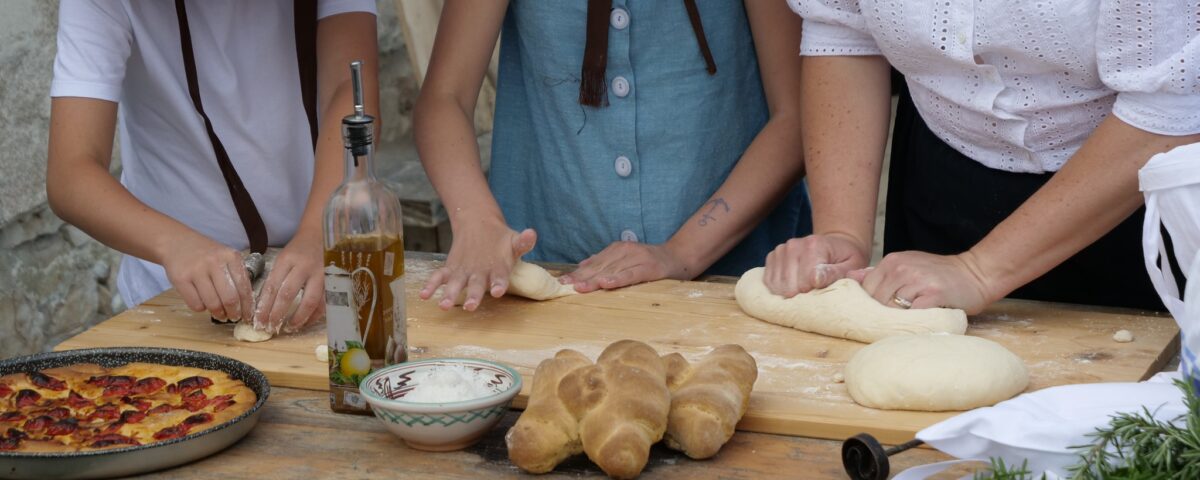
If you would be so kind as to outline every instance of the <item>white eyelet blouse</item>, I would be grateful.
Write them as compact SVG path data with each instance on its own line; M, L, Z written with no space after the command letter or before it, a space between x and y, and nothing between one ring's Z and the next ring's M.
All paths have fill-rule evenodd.
M932 131L961 153L991 168L1017 172L1040 173L1058 171L1109 112L1141 130L1168 135L1200 134L1200 0L979 0L787 0L793 10L804 18L801 56L884 55L896 69L905 74L915 104Z

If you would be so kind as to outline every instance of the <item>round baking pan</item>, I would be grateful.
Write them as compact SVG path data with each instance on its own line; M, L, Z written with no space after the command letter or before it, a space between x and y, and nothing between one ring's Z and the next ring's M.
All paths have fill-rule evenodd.
M247 412L209 429L178 438L144 445L94 451L55 453L0 452L0 479L84 479L118 477L159 470L197 460L222 450L242 438L256 425L261 408L271 391L264 373L240 361L209 353L177 349L136 347L118 347L74 350L39 354L0 361L0 375L35 371L84 363L92 363L111 368L134 362L141 362L190 367L221 371L244 383L256 393L257 401Z

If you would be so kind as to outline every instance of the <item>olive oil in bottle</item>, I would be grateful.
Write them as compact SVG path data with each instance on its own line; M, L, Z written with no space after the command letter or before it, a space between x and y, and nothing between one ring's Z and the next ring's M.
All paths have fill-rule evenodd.
M398 197L383 183L376 179L373 170L373 138L374 118L364 113L360 61L351 63L354 98L354 114L344 117L342 123L346 168L343 183L335 190L326 207L324 217L324 235L325 295L329 357L330 401L333 411L349 413L370 414L370 409L359 392L359 382L374 369L407 360L407 350L404 279L404 251L401 209Z

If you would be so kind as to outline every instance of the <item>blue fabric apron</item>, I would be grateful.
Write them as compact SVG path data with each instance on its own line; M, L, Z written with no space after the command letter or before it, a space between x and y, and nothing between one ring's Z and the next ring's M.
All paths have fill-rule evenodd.
M535 228L540 238L528 260L578 263L617 240L634 240L658 245L668 240L715 192L769 118L749 24L741 0L698 1L705 31L718 71L709 76L682 1L661 0L637 2L614 0L609 34L607 106L599 109L578 104L581 60L584 51L587 2L512 0L502 30L492 153L489 183L511 228ZM801 182L749 236L709 269L707 273L737 275L764 262L766 255L779 243L811 232L811 219L805 190Z

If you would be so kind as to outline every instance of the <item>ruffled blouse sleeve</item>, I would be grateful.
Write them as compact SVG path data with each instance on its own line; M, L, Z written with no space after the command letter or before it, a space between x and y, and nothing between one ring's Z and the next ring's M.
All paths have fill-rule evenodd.
M1118 118L1142 130L1165 135L1187 135L1200 133L1200 0L1103 0L1099 17L1096 47L1099 73L1104 84L1119 93L1112 111Z
M788 0L789 7L804 19L800 53L806 56L881 55L881 51L868 31L865 20L860 11L858 0Z

